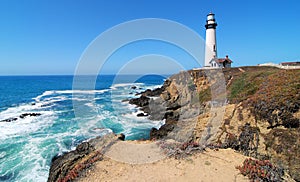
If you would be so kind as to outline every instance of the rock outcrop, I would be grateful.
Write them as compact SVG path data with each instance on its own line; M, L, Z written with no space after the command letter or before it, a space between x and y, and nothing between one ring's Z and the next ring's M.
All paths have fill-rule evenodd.
M159 92L153 93L149 90L141 94L141 97L134 99L134 102L140 102L139 107L151 116L149 118L154 120L165 119L165 124L158 129L153 128L150 133L150 139L166 139L170 138L185 142L197 142L207 147L211 147L232 148L241 152L246 155L264 159L269 159L281 167L288 170L290 175L296 180L300 181L300 111L300 70L283 70L271 67L244 67L240 68L230 68L214 70L194 70L177 74L169 78ZM148 96L157 96L157 98L149 98Z
M102 159L103 154L112 144L118 140L124 140L125 138L124 134L116 135L112 133L106 135L102 137L98 137L82 143L76 147L75 151L71 151L59 156L55 156L52 160L51 167L49 173L48 182L56 182L69 181L73 180L77 177L82 173L84 169L89 168L94 162Z
M42 114L40 113L24 113L19 116L17 117L14 117L2 120L0 122L10 122L15 121L19 119L24 119L24 118L29 116L30 117L34 117L39 116Z

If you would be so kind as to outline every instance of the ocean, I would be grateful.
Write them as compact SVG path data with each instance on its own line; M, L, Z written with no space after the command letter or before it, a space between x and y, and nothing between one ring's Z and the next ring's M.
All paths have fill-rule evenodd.
M115 79L115 75L103 75L97 77L94 90L73 90L73 76L0 76L0 121L14 118L18 118L9 122L0 122L0 181L47 181L52 158L56 155L75 149L77 145L83 141L112 132L125 134L126 140L145 139L149 138L149 132L152 127L159 128L165 121L153 121L149 120L145 117L137 117L136 114L140 112L138 108L123 101L126 99L136 97L136 93L161 86L166 76L151 75L143 76L133 82L131 81L137 76L129 75L118 76L119 79ZM82 107L78 107L84 115L76 114L73 105L75 100ZM36 115L27 115L25 114L36 113Z

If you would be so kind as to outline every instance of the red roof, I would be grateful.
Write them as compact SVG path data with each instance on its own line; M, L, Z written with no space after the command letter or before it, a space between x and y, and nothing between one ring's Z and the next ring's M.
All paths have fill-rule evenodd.
M226 61L229 63L233 63L231 62L233 61L228 58L219 58L215 61L218 63L222 63Z

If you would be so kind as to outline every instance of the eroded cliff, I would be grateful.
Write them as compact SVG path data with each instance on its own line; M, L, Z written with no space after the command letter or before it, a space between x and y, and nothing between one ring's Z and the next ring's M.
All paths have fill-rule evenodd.
M232 148L241 152L246 155L264 159L269 159L281 167L288 170L291 176L298 181L300 180L300 130L299 126L300 122L300 70L284 70L271 67L244 67L240 68L229 68L221 70L192 70L174 75L167 80L157 96L160 96L155 99L148 98L147 94L143 94L143 99L148 99L148 104L142 106L143 110L155 119L165 119L167 123L158 130L154 128L150 132L151 139L166 139L171 138L181 142L197 142L206 147L211 147Z

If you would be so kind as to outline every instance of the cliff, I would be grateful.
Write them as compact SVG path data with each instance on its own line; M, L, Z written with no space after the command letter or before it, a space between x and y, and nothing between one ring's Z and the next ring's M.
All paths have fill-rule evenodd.
M136 102L140 107L154 119L165 119L167 123L158 130L154 128L150 132L151 139L172 139L182 142L195 142L200 143L203 147L222 148L232 148L243 153L245 155L255 157L261 159L269 159L282 168L287 170L295 180L300 181L300 109L300 70L284 70L271 67L242 67L240 68L228 68L221 70L193 70L174 75L167 80L161 89L157 99L149 99L147 93L143 93L139 100L148 100L148 104L141 106L137 99Z

